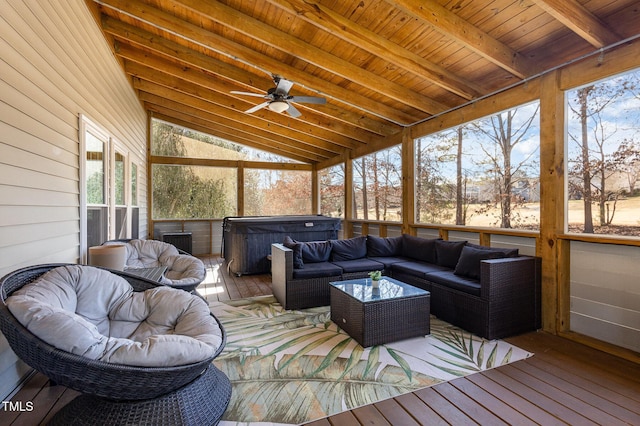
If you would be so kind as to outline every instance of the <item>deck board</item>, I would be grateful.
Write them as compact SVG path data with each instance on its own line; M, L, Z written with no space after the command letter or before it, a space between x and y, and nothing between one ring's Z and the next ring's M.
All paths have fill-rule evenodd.
M309 426L413 425L480 424L556 425L577 424L583 425L594 424L640 424L640 365L596 350L572 341L540 332L505 339L511 343L533 353L533 357L505 366L461 378L308 423ZM62 407L77 395L76 391L59 386L52 386L47 378L36 372L11 401L33 401L34 409L30 412L0 412L0 424L29 426L45 423ZM207 268L207 277L197 290L209 302L272 294L270 275L249 275L238 277L229 273L219 257L202 258Z

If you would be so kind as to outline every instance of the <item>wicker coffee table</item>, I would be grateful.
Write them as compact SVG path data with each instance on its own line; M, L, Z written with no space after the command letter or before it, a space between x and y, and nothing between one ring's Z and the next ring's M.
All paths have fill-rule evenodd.
M359 343L362 347L367 347L430 334L430 293L392 278L384 277L380 282L379 289L372 288L371 280L366 278L334 282L330 282L331 312L331 319Z

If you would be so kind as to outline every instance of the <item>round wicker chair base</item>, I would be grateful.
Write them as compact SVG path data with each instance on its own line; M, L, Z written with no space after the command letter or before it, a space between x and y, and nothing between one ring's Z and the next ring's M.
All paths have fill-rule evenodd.
M181 425L191 425L196 426L217 424L228 406L231 394L231 384L228 378L214 366L210 365L202 375L189 384L173 392L154 399L138 401L116 401L84 394L77 397L59 411L54 417L49 424L54 425L164 425L170 426Z

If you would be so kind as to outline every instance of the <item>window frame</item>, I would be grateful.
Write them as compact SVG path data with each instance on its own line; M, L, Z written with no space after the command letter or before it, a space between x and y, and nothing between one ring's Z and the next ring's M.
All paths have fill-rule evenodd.
M79 209L80 225L80 254L79 258L81 263L87 263L89 246L88 211L89 207L99 207L105 209L107 216L106 240L132 237L132 228L139 229L139 224L133 224L132 212L134 208L139 209L139 199L134 206L132 202L131 174L132 164L136 164L137 177L136 181L139 189L139 175L142 162L134 153L102 127L85 115L80 114L79 121L80 154L79 159L79 197L80 205ZM103 143L103 178L104 204L93 204L88 202L87 185L87 132L91 134ZM123 156L123 180L124 204L116 204L116 188L115 177L116 153ZM123 228L125 232L118 232L116 225L116 219L117 209L124 209L125 222Z

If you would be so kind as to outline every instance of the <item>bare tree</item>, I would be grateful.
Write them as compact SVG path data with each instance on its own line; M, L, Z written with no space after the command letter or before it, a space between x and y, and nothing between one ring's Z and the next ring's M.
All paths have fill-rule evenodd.
M448 181L444 170L446 166L455 160L456 155L453 151L457 143L457 130L446 131L427 138L421 138L416 141L416 220L428 222L446 222L451 220L452 201L456 198L454 184ZM450 194L450 189L454 189L454 193Z
M607 180L615 171L616 160L607 152L608 141L614 138L617 129L611 126L604 117L606 111L614 102L624 94L624 85L604 83L597 85L590 85L576 91L576 100L569 102L569 107L580 123L580 132L579 137L569 132L569 137L579 148L579 158L572 161L573 165L570 169L570 173L574 176L580 176L580 190L583 201L584 211L584 226L583 233L594 233L592 204L597 201L599 209L599 225L611 224L613 217L613 212L608 209L608 203L613 200L617 202L617 195L607 188Z
M518 180L528 175L524 170L533 166L532 159L536 151L532 151L522 160L514 164L512 154L515 146L529 136L529 130L538 116L539 105L537 105L535 111L518 123L516 116L522 110L517 108L473 123L474 131L486 137L486 141L480 138L479 145L484 154L483 162L490 174L493 174L497 200L500 207L500 227L505 228L512 228L512 213L513 191L514 185Z

